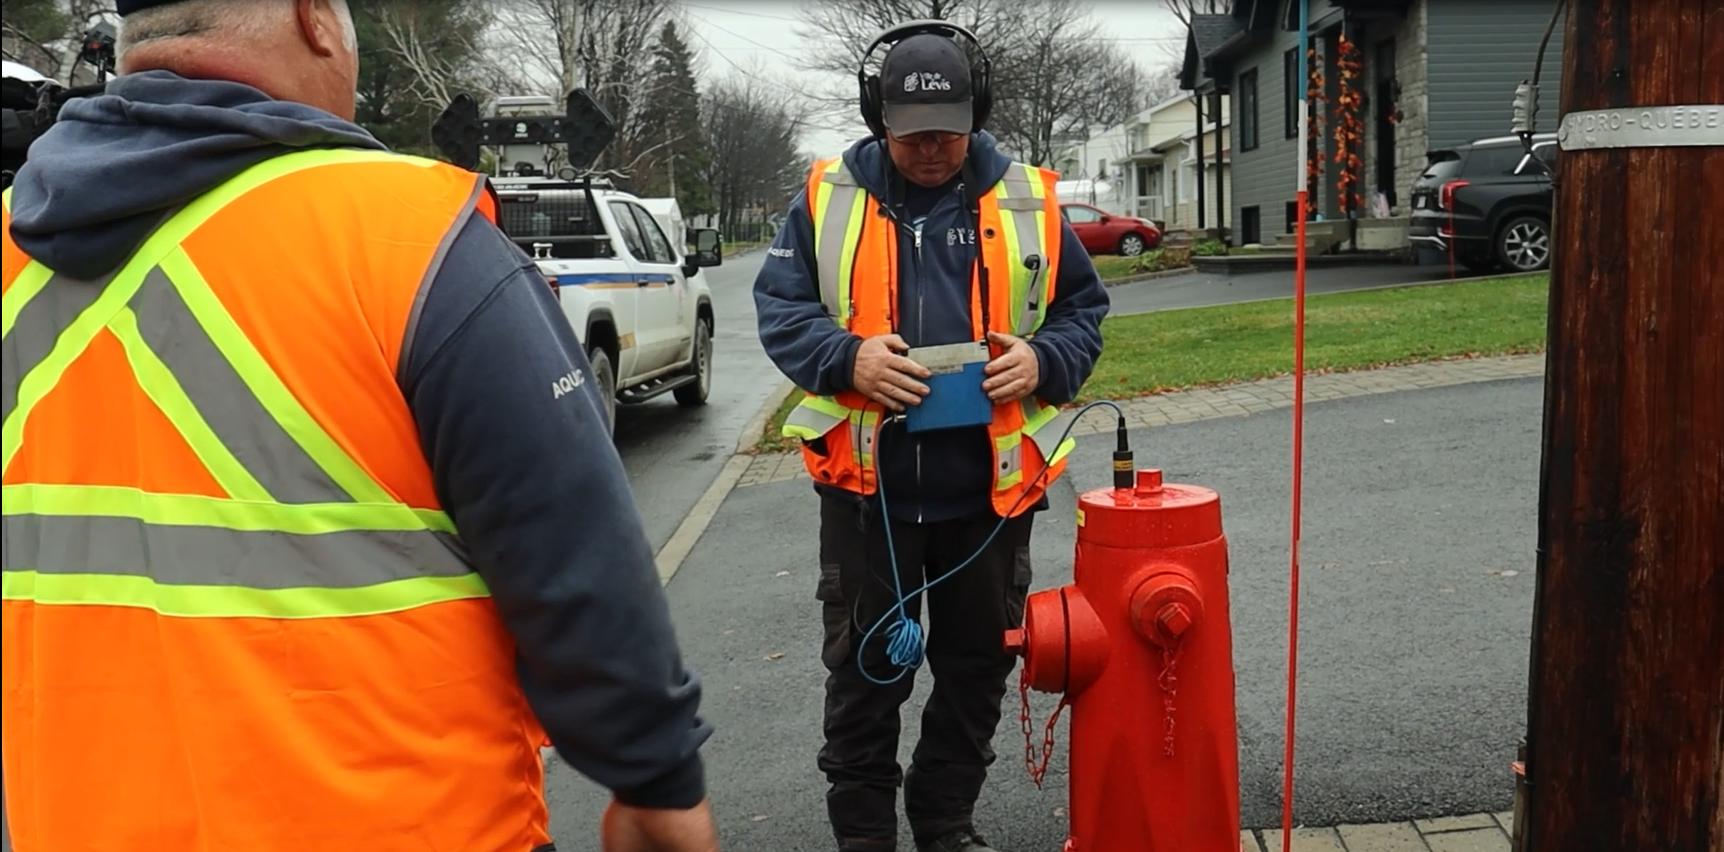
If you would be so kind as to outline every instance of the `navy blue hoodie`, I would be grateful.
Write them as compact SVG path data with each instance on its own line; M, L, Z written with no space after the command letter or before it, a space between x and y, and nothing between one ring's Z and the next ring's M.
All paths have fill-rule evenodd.
M557 378L590 370L582 348L530 259L481 216L474 216L458 235L431 283L402 361L399 385L418 427L436 490L517 645L519 677L526 696L559 752L570 764L632 805L689 808L705 795L700 748L712 730L698 716L700 683L682 664L651 549L590 380L578 396L547 393ZM384 148L364 129L308 106L275 100L248 86L152 71L116 77L101 96L70 101L54 127L34 144L14 186L12 236L20 247L52 269L93 278L118 268L169 212L255 163L308 147ZM254 285L272 285L265 270Z
M978 239L962 175L938 188L923 188L899 176L881 140L863 139L844 152L844 162L863 188L886 205L898 232L900 265L896 331L911 347L974 341L971 316L971 275ZM834 324L820 302L811 217L805 193L798 193L754 286L760 337L769 356L799 388L827 396L851 388L855 357L863 339ZM876 448L891 515L903 520L929 522L983 516L991 512L992 456L985 427L914 434L889 426ZM1040 382L1035 394L1046 403L1063 404L1075 398L1103 350L1099 325L1109 308L1108 296L1085 250L1067 223L1063 231L1055 295L1042 326L1029 341L1039 360ZM972 134L966 169L982 193L999 181L1012 161L997 150L991 134Z

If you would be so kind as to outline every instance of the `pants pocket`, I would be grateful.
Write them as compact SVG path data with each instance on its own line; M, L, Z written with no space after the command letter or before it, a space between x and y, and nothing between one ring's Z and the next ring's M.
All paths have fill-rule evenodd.
M850 653L851 641L850 609L845 600L841 580L841 566L837 563L822 563L815 598L821 602L824 637L822 652L822 662L830 669L835 669L844 664Z

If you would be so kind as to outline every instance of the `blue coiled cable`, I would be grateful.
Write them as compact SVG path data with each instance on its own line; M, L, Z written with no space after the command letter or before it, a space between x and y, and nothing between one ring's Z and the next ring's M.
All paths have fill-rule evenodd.
M893 535L885 482L879 468L884 440L878 440L873 457L874 474L880 498L880 512L886 540L895 600L892 606L864 632L856 648L857 666L864 678L877 685L892 685L921 665L925 657L925 634L919 618L910 617L908 603L963 570L984 553L1035 487L1045 478L1052 466L1047 463L974 552L955 566L906 594L903 589ZM897 669L889 678L877 677L866 668L863 653L868 644L884 628L887 660ZM1053 447L1062 446L1079 420L1091 410L1100 407L1112 408L1118 418L1118 429L1123 437L1125 430L1125 419L1122 410L1113 401L1101 400L1084 405L1068 423ZM903 420L900 414L881 424L880 434L883 438L886 425Z

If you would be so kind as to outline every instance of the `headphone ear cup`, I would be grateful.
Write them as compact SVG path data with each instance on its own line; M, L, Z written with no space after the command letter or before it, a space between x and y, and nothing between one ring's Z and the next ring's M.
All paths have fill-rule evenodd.
M972 132L978 132L982 130L991 112L992 105L991 72L987 65L983 64L972 71L972 78L974 82L973 107L973 123Z
M877 75L859 75L859 104L861 116L865 124L876 137L884 137L885 133L879 87L879 79Z

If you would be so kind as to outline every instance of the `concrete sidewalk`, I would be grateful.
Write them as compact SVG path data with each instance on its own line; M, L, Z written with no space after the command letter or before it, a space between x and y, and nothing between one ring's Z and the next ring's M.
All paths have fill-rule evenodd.
M1437 363L1309 378L1305 570L1303 591L1295 849L1304 852L1508 852L1507 814L1514 788L1508 765L1524 729L1526 638L1530 623L1539 425L1543 357L1534 356ZM815 752L819 749L822 694L815 501L796 455L750 457L736 487L725 493L668 589L679 637L707 692L702 710L719 731L706 750L709 777L726 849L831 849ZM1230 553L1230 590L1240 750L1243 851L1278 852L1285 677L1288 412L1291 382L1285 378L1134 400L1125 404L1139 466L1163 467L1171 481L1203 483L1222 493ZM1064 725L1045 789L1037 790L1024 775L1015 695L1010 695L995 743L999 758L976 809L979 828L1003 850L1059 849L1066 831ZM1032 540L1037 589L1070 581L1076 492L1107 481L1111 441L1083 440ZM555 837L577 849L597 818L605 797L555 759L548 782ZM923 671L906 713L900 759L907 761L930 680ZM1033 718L1046 719L1055 699L1034 694ZM1088 417L1084 431L1111 430L1110 416Z

